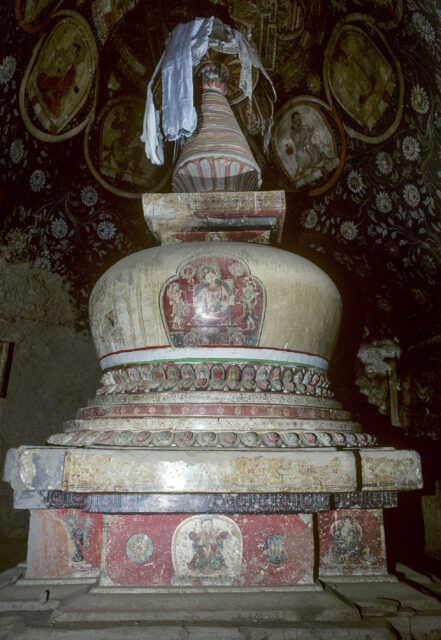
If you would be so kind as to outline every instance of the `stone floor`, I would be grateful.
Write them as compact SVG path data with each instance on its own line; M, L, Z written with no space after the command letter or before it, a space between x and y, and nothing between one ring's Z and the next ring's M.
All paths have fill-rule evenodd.
M416 572L402 565L397 566L397 580L383 582L317 582L317 591L309 592L284 589L209 589L153 589L149 591L133 589L129 593L114 588L98 589L95 585L31 584L23 580L25 567L23 563L0 574L0 640L127 640L316 640L329 639L360 640L392 639L415 640L441 640L441 579L429 574Z

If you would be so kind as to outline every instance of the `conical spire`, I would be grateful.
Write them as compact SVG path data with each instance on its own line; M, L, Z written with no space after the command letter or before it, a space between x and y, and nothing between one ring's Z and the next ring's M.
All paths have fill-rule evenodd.
M185 143L173 174L172 186L174 192L253 191L261 186L261 173L225 95L226 91L227 70L223 65L207 62L200 65L199 72L202 83L202 102L198 130Z

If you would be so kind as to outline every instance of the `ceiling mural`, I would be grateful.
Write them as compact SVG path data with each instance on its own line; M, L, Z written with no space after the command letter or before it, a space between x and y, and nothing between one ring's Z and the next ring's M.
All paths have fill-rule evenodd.
M165 166L154 166L146 159L140 137L147 84L161 56L168 34L178 23L213 14L251 37L277 90L271 141L265 151L260 134L263 122L271 116L272 102L265 84L255 90L252 104L238 97L233 107L262 171L265 189L285 188L288 195L288 221L282 245L309 257L325 268L341 287L346 307L358 307L367 338L397 338L404 349L441 334L441 93L441 23L432 0L211 0L202 4L193 0L6 0L0 16L1 44L0 58L1 184L0 257L13 262L28 261L66 277L78 302L78 327L87 327L87 301L93 284L108 267L126 254L155 244L145 228L140 197L143 192L169 191L175 149L167 149Z

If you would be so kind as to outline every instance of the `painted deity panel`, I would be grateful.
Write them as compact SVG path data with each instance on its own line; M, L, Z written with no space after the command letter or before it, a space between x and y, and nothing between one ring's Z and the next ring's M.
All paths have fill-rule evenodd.
M177 347L208 346L254 346L258 345L265 313L266 295L263 285L259 280L250 274L249 268L244 261L236 258L209 256L200 256L186 261L181 265L176 276L172 277L163 287L161 293L161 310L165 328L171 344Z
M366 25L361 22L361 26L349 23L338 26L331 35L325 55L324 70L325 89L330 102L336 101L338 108L341 112L347 133L371 143L380 142L388 137L396 130L402 115L403 82L398 62L385 41L383 36L366 16ZM369 34L363 29L364 25L369 29Z
M272 147L275 158L285 176L285 181L291 186L297 189L307 186L311 188L319 186L324 190L337 178L343 165L345 146L342 128L335 115L331 116L325 104L313 98L302 97L290 100L277 115L272 140Z
M320 575L363 575L387 573L385 562L385 553L382 511L378 509L342 509L331 512L318 514L319 541L320 551Z
M143 145L140 139L142 131L145 102L135 96L123 96L115 99L106 104L95 121L89 125L85 138L85 152L86 160L90 170L104 187L116 194L128 197L141 197L142 193L159 190L169 175L165 168L154 165L147 159Z
M186 519L175 530L172 541L172 556L175 575L172 581L177 584L185 584L188 579L202 578L204 584L231 584L242 572L243 541L240 527L229 517L211 514L213 515L194 516Z
M23 81L20 98L20 104L25 124L34 135L42 139L62 139L75 134L86 124L92 105L83 113L83 107L90 102L93 90L97 57L97 50L91 29L84 18L74 12L64 12L47 37L36 46Z
M26 578L95 578L99 572L101 540L101 526L102 518L101 514L85 514L77 508L71 509L43 509L31 510L31 515Z
M337 40L331 62L330 73L331 88L336 98L344 109L361 125L371 131L388 106L396 86L396 79L392 68L367 35L355 27L346 27L341 33Z

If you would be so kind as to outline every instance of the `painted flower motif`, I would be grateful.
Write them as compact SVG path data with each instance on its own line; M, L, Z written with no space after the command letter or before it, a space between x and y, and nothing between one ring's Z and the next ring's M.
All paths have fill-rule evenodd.
M433 27L429 20L423 15L419 12L415 12L412 16L412 25L415 31L425 39L429 44L435 42L435 32Z
M6 56L2 61L0 65L0 83L5 84L9 82L12 78L15 72L17 63L14 56Z
M412 108L418 113L423 114L427 112L429 108L429 101L425 89L419 85L415 85L412 89L410 99Z
M98 195L97 191L95 187L91 185L87 185L82 188L81 193L81 198L84 205L90 207L96 204L98 199Z
M354 240L358 235L358 229L353 221L344 221L340 226L340 232L343 238L350 240Z
M10 156L11 160L14 164L18 164L22 160L24 153L24 142L20 139L16 139L11 142L10 147Z
M359 171L353 170L348 174L347 180L348 188L354 193L358 193L362 192L365 186L362 176Z
M31 190L35 192L39 192L43 188L46 183L46 178L45 174L42 170L38 169L33 172L30 177L30 186Z
M318 219L317 214L314 210L315 209L306 209L308 210L304 210L301 214L301 221L304 228L308 229L312 229L316 224Z
M426 300L426 297L422 290L418 288L412 288L411 290L411 294L415 301L420 304L424 304Z
M418 140L412 136L407 136L403 139L402 146L402 150L404 155L406 159L410 161L414 161L418 159L420 152L420 148Z
M53 236L60 239L66 236L68 231L68 227L66 221L62 218L57 218L51 222L51 231Z
M393 166L392 158L389 153L384 151L377 152L376 161L376 165L379 172L384 175L387 175L391 173Z
M415 207L419 204L421 197L418 189L415 185L411 184L406 184L403 189L403 197L406 203L411 206Z
M322 84L320 76L316 73L309 73L306 79L307 86L309 91L315 95L319 94L321 90Z
M116 227L112 222L108 221L103 221L98 224L97 229L97 234L100 238L105 240L113 238L116 232Z
M383 213L387 213L391 211L392 207L392 202L390 197L385 191L381 191L376 194L375 198L377 209Z

